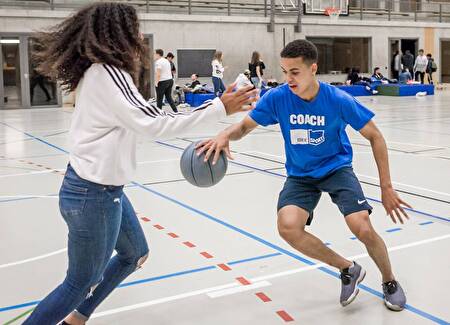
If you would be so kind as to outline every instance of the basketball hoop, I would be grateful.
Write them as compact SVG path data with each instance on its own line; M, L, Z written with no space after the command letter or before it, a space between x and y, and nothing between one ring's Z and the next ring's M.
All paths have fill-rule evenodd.
M341 12L342 11L338 8L333 7L329 7L324 9L325 13L325 15L329 16L331 20L336 20L338 19Z

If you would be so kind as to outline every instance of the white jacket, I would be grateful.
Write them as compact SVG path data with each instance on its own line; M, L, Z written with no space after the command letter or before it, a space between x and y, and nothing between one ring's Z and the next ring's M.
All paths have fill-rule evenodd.
M426 72L426 68L428 64L428 59L425 55L419 56L421 55L417 56L416 61L415 59L414 71L425 72Z
M191 113L167 113L146 102L137 89L130 75L124 71L106 64L93 64L85 73L77 88L76 105L69 133L70 163L80 177L89 181L105 185L124 185L130 182L134 176L136 168L136 148L137 134L146 135L149 139L166 138L177 136L209 123L214 123L227 115L221 100L217 98L199 107Z

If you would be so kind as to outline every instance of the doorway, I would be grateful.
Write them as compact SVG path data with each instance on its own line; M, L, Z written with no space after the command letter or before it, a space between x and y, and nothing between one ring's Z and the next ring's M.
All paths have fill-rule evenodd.
M414 59L415 60L418 50L418 39L406 39L392 38L388 40L390 43L389 48L390 72L390 77L392 78L394 77L393 68L393 64L395 53L398 51L404 54L408 51L413 55Z
M20 41L19 37L10 37L6 38L0 38L0 52L1 74L2 75L0 88L1 98L2 98L1 102L2 108L8 109L15 108L20 108L22 104L21 77L20 62Z
M438 67L438 72L440 68L441 74L441 82L444 83L450 83L450 39L446 40L441 40L440 49L440 55L441 61L439 66Z
M12 34L0 34L0 109L25 109L41 107L56 107L61 106L62 101L61 92L56 83L41 75L37 72L31 59L33 49L35 45L30 35Z

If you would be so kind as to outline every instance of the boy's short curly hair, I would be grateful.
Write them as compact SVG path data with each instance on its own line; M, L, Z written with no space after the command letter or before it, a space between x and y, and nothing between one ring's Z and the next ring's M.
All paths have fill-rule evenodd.
M286 45L280 54L282 58L297 58L301 57L306 64L310 64L317 63L318 59L318 52L316 46L311 42L307 40L299 39L291 42Z

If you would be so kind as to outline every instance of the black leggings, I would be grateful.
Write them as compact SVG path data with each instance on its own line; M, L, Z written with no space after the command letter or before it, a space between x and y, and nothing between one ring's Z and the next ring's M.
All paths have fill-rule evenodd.
M172 91L173 83L173 79L169 79L171 80L167 80L161 81L159 82L157 88L156 86L157 100L157 107L161 109L163 105L163 100L164 96L174 112L177 112L177 109L171 95Z
M421 85L422 84L424 84L425 78L425 72L416 71L415 74L415 80L418 81L419 81L419 76L420 78Z

